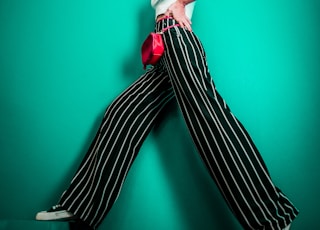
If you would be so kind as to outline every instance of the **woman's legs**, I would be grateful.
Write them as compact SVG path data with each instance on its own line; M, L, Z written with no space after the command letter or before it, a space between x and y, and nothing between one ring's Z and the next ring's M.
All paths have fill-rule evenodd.
M198 38L193 33L176 26L163 34L166 46L166 52L162 62L166 67L170 76L176 97L195 144L212 177L218 186L228 204L244 228L248 229L281 230L291 223L298 213L296 209L283 193L273 184L266 167L258 151L244 127L229 110L228 106L216 90L208 70L204 50ZM176 23L173 19L168 19L158 23L158 31L162 28Z
M153 68L147 72L115 100L107 109L98 132L69 187L63 194L59 203L65 209L76 215L82 220L94 228L99 225L117 198L127 173L141 146L143 141L152 127L155 119L161 110L173 96L173 92L170 81L164 69Z
M172 85L189 130L203 160L230 207L245 229L271 229L278 230L282 229L294 219L298 212L290 202L272 182L262 159L250 137L242 125L233 115L224 101L216 91L208 70L203 49L200 42L195 35L180 28L174 28L165 33L166 54L159 65L145 74L122 94L108 107L98 132L69 187L63 194L59 203L64 208L75 214L91 226L95 228L99 225L117 198L128 171L143 141L150 130L157 115L166 104L173 96ZM169 19L157 24L158 29L177 23ZM169 80L166 70L170 76Z

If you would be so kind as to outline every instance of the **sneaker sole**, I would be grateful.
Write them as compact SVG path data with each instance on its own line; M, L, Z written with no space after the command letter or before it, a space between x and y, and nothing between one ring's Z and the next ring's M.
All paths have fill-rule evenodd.
M66 211L48 212L45 211L37 213L36 218L36 220L42 220L47 221L51 220L53 221L55 220L60 221L64 221L76 219L76 217L71 213Z

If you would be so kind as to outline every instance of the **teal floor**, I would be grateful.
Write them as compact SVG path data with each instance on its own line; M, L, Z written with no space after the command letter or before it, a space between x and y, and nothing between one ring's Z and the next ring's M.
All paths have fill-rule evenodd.
M0 220L0 230L49 230L69 230L69 223L65 222L59 222L45 221L25 220Z
M50 221L46 221L26 220L0 220L0 230L88 230L88 228L87 227L74 222L70 222L70 223L66 222Z

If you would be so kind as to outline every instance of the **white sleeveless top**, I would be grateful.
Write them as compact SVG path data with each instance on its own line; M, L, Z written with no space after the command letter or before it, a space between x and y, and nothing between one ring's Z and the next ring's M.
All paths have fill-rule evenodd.
M155 15L156 17L161 14L164 14L171 4L175 2L177 0L151 0L151 4L152 6L155 10ZM196 1L190 3L185 6L186 15L190 20L192 17L194 6Z

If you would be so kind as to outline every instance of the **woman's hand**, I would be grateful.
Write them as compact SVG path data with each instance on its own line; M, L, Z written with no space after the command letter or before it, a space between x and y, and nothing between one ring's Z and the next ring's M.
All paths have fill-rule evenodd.
M180 25L180 26L185 28L189 30L190 31L192 31L191 24L192 24L190 19L186 16L185 11L185 4L179 1L176 1L168 8L165 14L165 15L170 16L172 16Z

